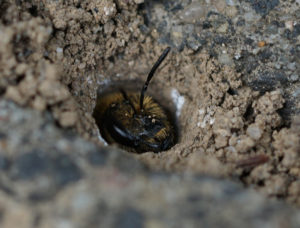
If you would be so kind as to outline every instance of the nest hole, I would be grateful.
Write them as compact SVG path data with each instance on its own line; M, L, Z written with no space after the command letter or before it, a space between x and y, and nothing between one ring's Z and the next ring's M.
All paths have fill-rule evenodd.
M176 117L176 105L172 99L170 89L162 88L154 83L150 85L145 97L142 108L140 105L141 88L143 87L143 82L135 80L131 81L121 81L112 83L109 85L98 89L97 99L95 108L93 114L102 138L109 144L115 144L124 149L130 152L138 153L151 152L159 152L171 149L174 145L178 143L179 134L178 121Z

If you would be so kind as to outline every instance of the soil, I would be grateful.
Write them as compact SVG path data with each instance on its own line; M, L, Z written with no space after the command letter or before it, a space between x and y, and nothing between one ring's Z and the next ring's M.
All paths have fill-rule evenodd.
M92 0L65 2L40 1L34 0L30 2L3 0L0 5L0 96L11 100L25 107L29 107L41 111L50 111L60 128L71 128L83 137L97 143L101 148L105 144L99 140L99 132L92 115L97 96L108 87L117 83L144 81L149 70L166 46L172 46L172 51L157 72L150 85L150 94L156 94L159 99L172 100L171 92L175 89L184 100L183 106L178 115L179 142L167 152L157 153L129 154L147 165L150 169L197 174L203 173L219 177L238 180L270 197L278 198L300 207L300 151L299 46L299 1L288 3L276 1L261 1L264 7L257 6L257 1L247 1L243 3L228 1L218 4L216 0L208 4L204 1L151 1L147 2L127 0L104 1ZM280 14L280 8L291 13L285 17ZM193 15L193 9L199 10Z

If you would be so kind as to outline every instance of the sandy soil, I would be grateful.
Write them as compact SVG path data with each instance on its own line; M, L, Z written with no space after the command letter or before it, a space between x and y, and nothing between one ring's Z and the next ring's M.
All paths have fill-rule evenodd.
M98 139L98 129L91 115L97 98L97 94L112 84L134 81L143 81L152 65L167 45L158 42L159 33L154 27L144 27L144 10L139 8L139 1L108 1L86 0L70 2L35 1L29 2L1 1L0 6L0 95L24 106L28 106L41 111L50 110L60 127L73 129L86 138L104 146ZM141 155L131 154L153 169L174 172L205 173L226 178L238 179L271 197L279 197L300 207L300 119L295 115L291 116L291 122L283 121L284 116L279 114L286 101L282 90L276 88L262 93L254 90L243 81L243 74L230 64L225 64L204 48L198 51L194 51L188 48L178 51L174 46L172 51L157 73L150 86L149 94L156 94L156 90L162 94L159 99L172 100L171 91L175 88L185 101L178 119L179 139L178 143L168 151L157 154L150 152ZM263 48L264 44L260 43L257 48Z

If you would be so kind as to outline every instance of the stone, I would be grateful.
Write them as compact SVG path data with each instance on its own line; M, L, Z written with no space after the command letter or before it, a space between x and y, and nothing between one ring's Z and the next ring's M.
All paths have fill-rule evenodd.
M1 227L7 228L15 225L15 215L22 221L22 227L32 227L32 221L36 221L39 227L131 227L148 227L154 225L166 227L176 223L176 227L183 227L187 224L197 224L203 226L221 226L225 223L232 227L239 227L242 223L247 228L259 223L268 226L285 223L288 227L300 227L299 211L282 203L268 200L263 196L251 190L246 190L239 184L230 181L202 175L184 176L186 175L154 172L146 168L131 156L112 147L101 148L88 141L82 139L70 131L57 128L53 119L44 114L32 110L19 107L11 102L3 100L0 103L0 110L5 110L9 117L5 121L0 118L0 128L1 140L6 140L6 148L0 142L0 150L2 154L0 159L1 171L1 184L0 195ZM284 179L280 178L273 183L277 186L277 193L284 191ZM295 195L295 188L291 187L289 191ZM47 208L47 210L38 210L36 204L40 208ZM8 159L8 166L4 165Z

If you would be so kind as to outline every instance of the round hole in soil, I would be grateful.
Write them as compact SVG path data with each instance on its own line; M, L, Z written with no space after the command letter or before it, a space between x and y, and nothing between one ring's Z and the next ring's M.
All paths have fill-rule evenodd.
M171 101L171 97L165 94L169 90L161 88L156 85L151 85L144 98L142 104L140 99L141 95L141 89L144 83L137 81L128 81L126 82L117 82L107 88L103 89L98 93L96 105L93 114L102 137L110 144L116 144L120 147L128 151L138 153L142 153L150 151L155 152L159 152L167 150L174 146L178 140L178 129L177 125L175 104Z

